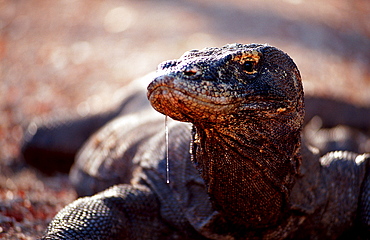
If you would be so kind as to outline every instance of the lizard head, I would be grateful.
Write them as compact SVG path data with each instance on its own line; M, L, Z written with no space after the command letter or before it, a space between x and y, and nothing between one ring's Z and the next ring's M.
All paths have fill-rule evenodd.
M190 50L178 59L164 62L159 65L157 71L157 76L148 87L148 97L154 109L177 120L206 125L220 124L224 123L229 124L263 118L267 119L279 117L290 118L299 127L303 119L303 93L300 75L296 66L290 57L279 49L267 45L253 44L248 45L238 44L231 44L218 48L206 48L202 50Z
M214 208L221 212L225 218L237 225L241 224L245 227L266 227L277 223L289 208L289 196L297 174L300 162L300 132L302 127L304 114L303 90L299 71L291 58L279 49L270 46L257 44L246 45L240 44L232 44L219 48L206 48L202 50L194 50L187 52L177 60L168 61L159 65L156 77L148 87L148 98L154 109L177 120L193 123L194 127L191 149L192 159L205 182Z

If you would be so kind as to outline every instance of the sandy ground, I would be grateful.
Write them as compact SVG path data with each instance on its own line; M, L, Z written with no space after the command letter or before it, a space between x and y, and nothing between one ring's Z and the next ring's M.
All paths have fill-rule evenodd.
M234 42L248 43L252 42L267 43L278 47L289 53L297 63L302 73L306 93L340 99L359 105L370 106L370 2L366 0L321 0L315 1L293 0L278 1L206 0L145 0L139 1L115 0L68 0L52 1L30 0L0 0L0 214L0 239L33 239L41 235L47 224L56 212L76 197L66 175L45 176L23 163L19 149L23 134L23 128L33 119L39 117L52 117L84 111L96 111L109 105L111 93L135 78L154 70L161 61L178 57L187 50L209 46L219 46ZM93 105L93 109L83 109L87 102Z

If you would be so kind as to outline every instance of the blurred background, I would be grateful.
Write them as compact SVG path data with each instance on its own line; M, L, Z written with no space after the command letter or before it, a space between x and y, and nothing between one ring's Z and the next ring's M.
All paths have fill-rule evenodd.
M0 238L15 239L33 239L41 234L47 223L60 208L73 200L76 196L65 175L46 176L24 164L19 156L19 145L23 136L23 127L37 117L56 117L71 114L87 114L109 106L113 91L126 85L132 80L154 70L161 61L180 57L187 50L208 47L219 47L227 43L267 43L282 49L294 59L301 71L306 94L334 98L361 106L370 107L370 0L284 0L280 1L268 0L263 1L255 0L142 0L138 1L120 0L65 0L53 1L31 0L0 0L0 214Z

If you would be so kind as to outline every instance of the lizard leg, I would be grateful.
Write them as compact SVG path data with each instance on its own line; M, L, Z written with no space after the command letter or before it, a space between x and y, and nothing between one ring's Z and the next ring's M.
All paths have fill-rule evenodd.
M370 236L370 154L365 154L366 159L367 163L367 168L365 177L364 181L362 185L361 194L359 204L359 211L358 209L359 215L359 220L361 228L363 232L364 236Z
M68 205L57 214L48 227L46 233L42 239L166 239L170 231L166 224L161 220L159 212L160 212L159 201L153 192L147 187L143 185L132 185L122 184L115 186L93 196L81 198Z

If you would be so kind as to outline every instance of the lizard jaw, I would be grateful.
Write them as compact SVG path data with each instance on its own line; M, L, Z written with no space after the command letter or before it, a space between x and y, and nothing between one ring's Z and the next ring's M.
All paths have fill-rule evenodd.
M267 101L263 98L257 96L253 96L253 89L242 93L240 89L224 91L225 95L214 95L210 94L220 85L209 83L199 88L193 88L188 81L167 75L155 78L148 86L148 98L153 108L163 114L167 115L176 120L187 122L203 121L210 122L230 122L241 112L249 112L249 115L253 115L253 112L274 112L274 109L278 109L278 101L271 100ZM238 119L240 122L242 119Z
M221 104L210 101L205 101L206 99L195 96L193 96L176 89L163 86L160 86L152 90L148 95L149 100L154 109L176 120L188 122L192 122L196 119L207 119L210 121L214 121L218 118L223 115L228 114L236 108L236 104L226 103Z

